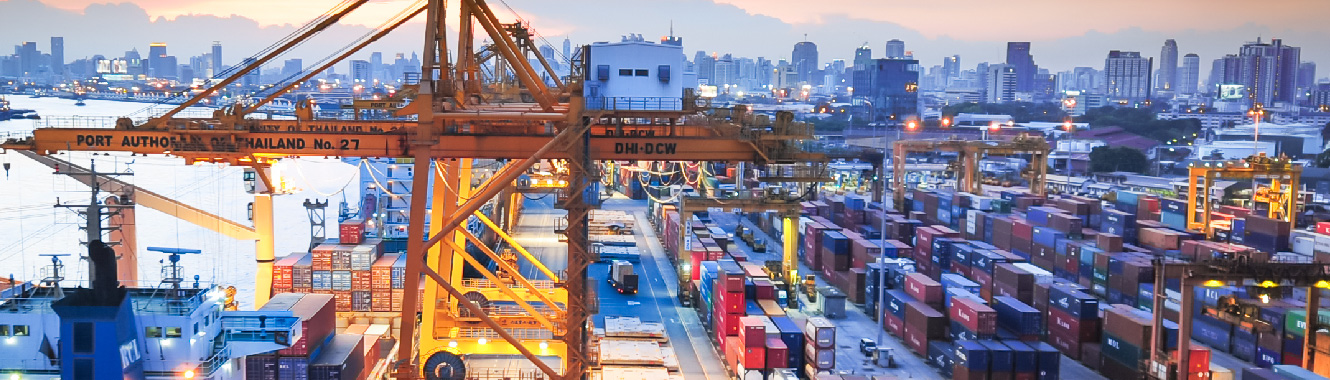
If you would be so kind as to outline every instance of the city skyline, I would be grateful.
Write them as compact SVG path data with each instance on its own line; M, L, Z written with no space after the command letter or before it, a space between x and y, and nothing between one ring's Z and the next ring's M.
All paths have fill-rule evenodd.
M133 48L144 50L149 42L167 42L178 57L205 53L211 41L220 40L228 45L231 59L223 63L228 65L294 30L294 26L266 26L252 17L260 17L263 11L228 17L200 15L153 19L148 7L132 4L87 6L81 11L64 10L74 6L64 3L58 7L31 0L0 1L0 10L11 9L18 12L0 12L0 23L14 40L2 42L16 44L26 41L46 41L51 36L65 36L67 61L99 54L108 55ZM865 33L868 21L848 18L841 23L806 24L787 24L779 19L745 13L738 7L695 0L683 1L723 8L727 13L740 12L746 17L789 32L766 35L762 39L736 44L728 38L707 38L716 27L692 25L698 22L675 19L675 35L687 37L686 51L702 50L741 57L790 58L785 56L794 42L802 41L802 34L788 35L808 28L808 40L817 44L822 65L837 59L852 60L855 48L868 42L870 46L883 46L890 39L904 40L914 57L929 63L953 55L963 56L967 62L1004 62L1006 41L968 41L942 37L931 39L918 32L890 24L899 34ZM1234 52L1234 47L1261 37L1269 38L1271 28L1250 23L1208 34L1195 29L1170 33L1131 28L1112 33L1089 32L1083 35L1055 40L1032 39L1031 52L1041 67L1056 72L1086 66L1095 66L1107 50L1154 52L1166 38L1178 40L1179 55L1193 53L1207 61ZM659 29L639 21L621 30L618 21L567 29L570 19L566 10L550 11L551 5L513 0L516 10L553 44L558 44L566 34L579 44L595 41L613 41L626 33L668 34L669 12L661 16ZM421 23L408 24L366 51L407 52L418 50ZM1313 37L1330 35L1330 30L1290 30L1283 39L1290 44L1310 47L1301 55L1304 61L1330 61L1330 49L1315 49ZM66 28L57 25L83 25L120 24L125 31L120 38L78 32L81 28ZM310 60L326 55L333 43L315 41L290 56ZM363 33L369 28L343 24L328 31L335 36L351 36ZM68 19L72 22L36 23L32 19L51 19L40 17L5 17L26 12ZM141 23L106 20L107 16L127 20L139 19ZM206 33L197 30L228 30L234 33ZM369 59L366 53L357 55L355 59ZM885 57L885 52L876 52L875 58ZM178 33L183 29L192 29L196 30L190 33ZM1204 66L1200 77L1208 77ZM237 30L234 25L248 25Z

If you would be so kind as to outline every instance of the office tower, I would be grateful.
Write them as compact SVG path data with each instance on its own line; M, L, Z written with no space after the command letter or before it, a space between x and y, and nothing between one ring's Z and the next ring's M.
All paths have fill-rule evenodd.
M1188 54L1183 57L1181 66L1177 76L1176 90L1178 94L1187 95L1196 94L1198 89L1199 79L1200 57L1196 54Z
M703 83L713 85L717 84L716 77L716 57L712 55L707 55L703 52L699 52L699 56L695 62L696 71L699 79L699 83Z
M721 87L722 93L726 86L736 84L736 73L737 71L732 57L729 53L715 60L714 65L714 80L709 84Z
M51 72L57 76L63 76L65 72L64 43L63 37L51 37L50 42L50 51L51 63L50 61Z
M178 80L182 83L188 83L193 81L194 77L194 71L191 65L179 65L177 69Z
M1177 78L1178 62L1178 48L1175 40L1167 39L1162 47L1156 81L1156 89L1160 91L1175 91Z
M897 39L893 39L886 42L886 59L902 59L906 58L905 42Z
M217 78L221 77L223 72L222 47L220 41L214 41L211 50L211 63L210 72L208 73L208 77L213 78Z
M242 87L250 88L258 86L260 81L260 75L261 67L260 67L245 74L241 79L241 83ZM241 62L240 67L246 67L256 62L257 60L253 58L246 58Z
M1312 90L1316 84L1316 64L1313 62L1302 62L1298 68L1297 91L1297 96L1302 96Z
M390 78L384 78L383 68L383 57L381 52L372 52L370 58L369 64L370 76L371 80L366 82L371 82L375 80L385 81Z
M1153 62L1152 58L1142 57L1139 52L1114 51L1109 52L1105 62L1106 97L1111 101L1116 101L1124 105L1132 105L1150 99L1151 93L1151 75Z
M960 73L960 59L959 55L952 55L954 56L945 57L943 64L943 74L948 78L954 78L959 77Z
M145 66L145 72L149 77L164 78L168 71L165 65L164 57L167 57L167 44L163 42L154 42L149 45Z
M856 48L853 61L853 66L857 68L860 67L866 67L871 64L872 56L871 48L870 49L867 45Z
M855 98L862 96L870 100L873 108L873 120L899 124L906 120L917 116L919 103L918 98L919 68L918 61L911 59L875 59L854 76Z
M140 54L135 47L125 53L122 59L125 61L126 68L124 73L132 75L141 75L146 74L144 64Z
M1223 84L1240 84L1245 87L1249 105L1261 104L1268 106L1275 102L1291 102L1296 100L1298 91L1298 73L1300 65L1300 48L1283 45L1282 39L1273 39L1268 43L1264 43L1259 39L1255 42L1244 44L1236 56L1230 55L1215 63L1215 69L1223 73L1222 77L1212 74L1211 79L1221 79Z
M1014 101L1018 81L1016 69L1014 65L1006 64L992 64L987 66L985 77L986 81L985 86L985 101L989 103L1001 103Z
M571 43L570 39L566 37L562 44L562 52L565 59L572 60Z
M791 63L798 75L798 81L807 83L814 82L814 73L820 68L816 44L806 41L795 43L791 58Z
M303 70L303 60L298 58L288 59L289 60L284 61L283 68L281 74L284 78L289 77L300 74Z
M24 42L22 45L16 46L16 55L18 55L20 72L24 75L36 74L38 63L40 57L40 53L37 49L35 42Z
M351 78L354 83L367 83L371 82L371 67L369 62L362 60L352 60L350 63L350 72Z
M1034 77L1037 72L1037 67L1034 63L1033 58L1030 52L1030 42L1008 42L1006 56L1006 64L1011 65L1015 71L1016 75L1016 92L1031 92L1033 89Z

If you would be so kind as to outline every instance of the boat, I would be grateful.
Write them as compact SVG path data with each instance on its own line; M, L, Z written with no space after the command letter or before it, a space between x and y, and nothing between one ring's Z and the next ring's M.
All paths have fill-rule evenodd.
M86 103L82 100L84 99L79 99L77 100L76 101L75 106L86 106Z
M26 118L35 119L39 118L33 110L21 109L12 109L9 102L4 97L0 97L0 121L5 121L5 120Z

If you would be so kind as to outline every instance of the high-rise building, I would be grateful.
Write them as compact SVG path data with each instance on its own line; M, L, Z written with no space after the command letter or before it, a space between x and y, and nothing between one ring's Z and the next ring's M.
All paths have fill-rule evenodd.
M1298 89L1298 74L1300 63L1300 48L1284 45L1281 39L1273 39L1268 43L1263 43L1258 37L1258 41L1245 44L1236 56L1227 56L1221 61L1216 61L1215 69L1223 73L1222 77L1212 74L1211 79L1221 79L1223 84L1242 84L1245 88L1249 105L1261 104L1270 105L1275 102L1292 102L1297 99Z
M63 37L51 37L50 42L50 54L51 60L50 64L51 72L57 76L63 76L65 72L64 41Z
M214 41L211 48L211 65L210 70L208 73L208 77L213 78L217 78L222 77L223 70L222 49L222 44L218 41Z
M1148 57L1142 57L1139 52L1114 51L1110 51L1105 61L1105 67L1104 74L1106 82L1106 88L1105 95L1110 102L1117 102L1122 105L1133 105L1150 99L1151 93L1151 79L1153 59Z
M1313 62L1302 62L1299 66L1298 70L1297 89L1298 96L1302 96L1312 90L1316 84L1316 64Z
M284 78L289 77L300 74L303 70L303 63L302 59L298 58L294 58L292 59L288 59L284 62L281 74Z
M1017 73L1014 65L1006 64L991 64L987 66L985 90L985 101L989 103L1002 103L1014 101L1017 90Z
M149 45L146 68L146 72L150 77L167 78L166 74L174 69L174 67L168 69L164 58L167 56L167 44L163 42L154 42Z
M245 74L241 79L241 86L247 88L257 87L260 82L260 75L261 67L260 67ZM256 58L246 58L241 62L240 67L246 67L256 62Z
M350 63L350 73L352 81L356 83L368 83L372 81L371 72L371 67L369 62L362 60L352 60Z
M714 81L710 84L721 87L721 91L725 91L726 87L737 84L737 69L731 54L726 54L715 60L714 69Z
M22 45L16 46L16 54L18 57L21 75L31 75L36 73L39 60L41 55L36 46L36 42L24 42Z
M886 59L904 59L906 58L905 42L897 39L893 39L886 42Z
M791 63L798 74L798 82L812 83L818 80L814 76L816 71L820 68L817 48L814 43L808 41L804 41L795 44L792 52Z
M1033 91L1035 74L1037 73L1038 69L1033 60L1030 50L1031 42L1008 42L1006 54L1006 64L1013 66L1016 73L1016 88L1017 92L1029 92Z
M867 45L856 48L854 55L853 64L856 68L861 67L866 67L871 64L872 58L872 54L871 49Z
M918 61L911 59L873 59L871 64L861 70L854 78L855 97L868 97L873 107L873 120L898 124L918 115L919 102L918 97L919 69Z
M135 47L125 53L122 59L125 61L126 68L124 73L132 75L141 75L146 74L144 64L140 54Z
M1176 91L1176 87L1178 63L1178 48L1175 39L1167 39L1162 47L1156 81L1156 89L1160 91Z
M565 59L571 60L572 58L571 43L570 39L566 37L562 44L562 52ZM567 61L563 63L568 63Z
M391 78L385 78L382 52L372 52L370 58L370 75L371 81L376 80L385 81Z
M1183 58L1177 77L1176 90L1178 94L1187 95L1196 94L1198 89L1199 81L1200 57L1196 54L1186 54Z
M699 82L700 83L705 83L710 85L714 85L718 84L716 76L716 57L712 55L708 55L704 52L698 51L699 55L695 60L695 65Z
M952 55L954 56L945 57L943 64L943 73L948 78L954 78L959 77L961 69L960 68L960 59L959 55Z

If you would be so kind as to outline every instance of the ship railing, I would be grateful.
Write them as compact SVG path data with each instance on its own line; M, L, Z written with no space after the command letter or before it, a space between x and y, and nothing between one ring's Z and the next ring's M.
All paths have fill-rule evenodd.
M672 97L586 97L586 109L591 110L600 110L613 111L617 110L648 111L678 111L682 109L682 98Z
M465 379L470 380L542 380L547 379L544 373L539 370L531 369L500 369L496 368L488 369L482 369L468 368Z
M499 286L493 282L487 279L463 279L463 287L468 287L474 289L497 289ZM556 288L556 284L554 281L546 280L528 280L536 289L552 289ZM516 281L504 285L511 289L519 289L525 287Z
M61 361L58 359L48 359L44 358L18 359L0 359L0 368L7 372L10 370L16 370L28 375L60 375Z
M548 330L536 328L509 328L506 331L515 338L521 340L549 340L554 339L554 334ZM460 327L457 332L456 338L471 338L502 339L497 333L488 328L464 327Z
M209 376L218 369L227 364L231 358L230 355L230 347L225 345L224 345L219 348L214 350L213 354L198 365L197 372L205 376L205 377Z

